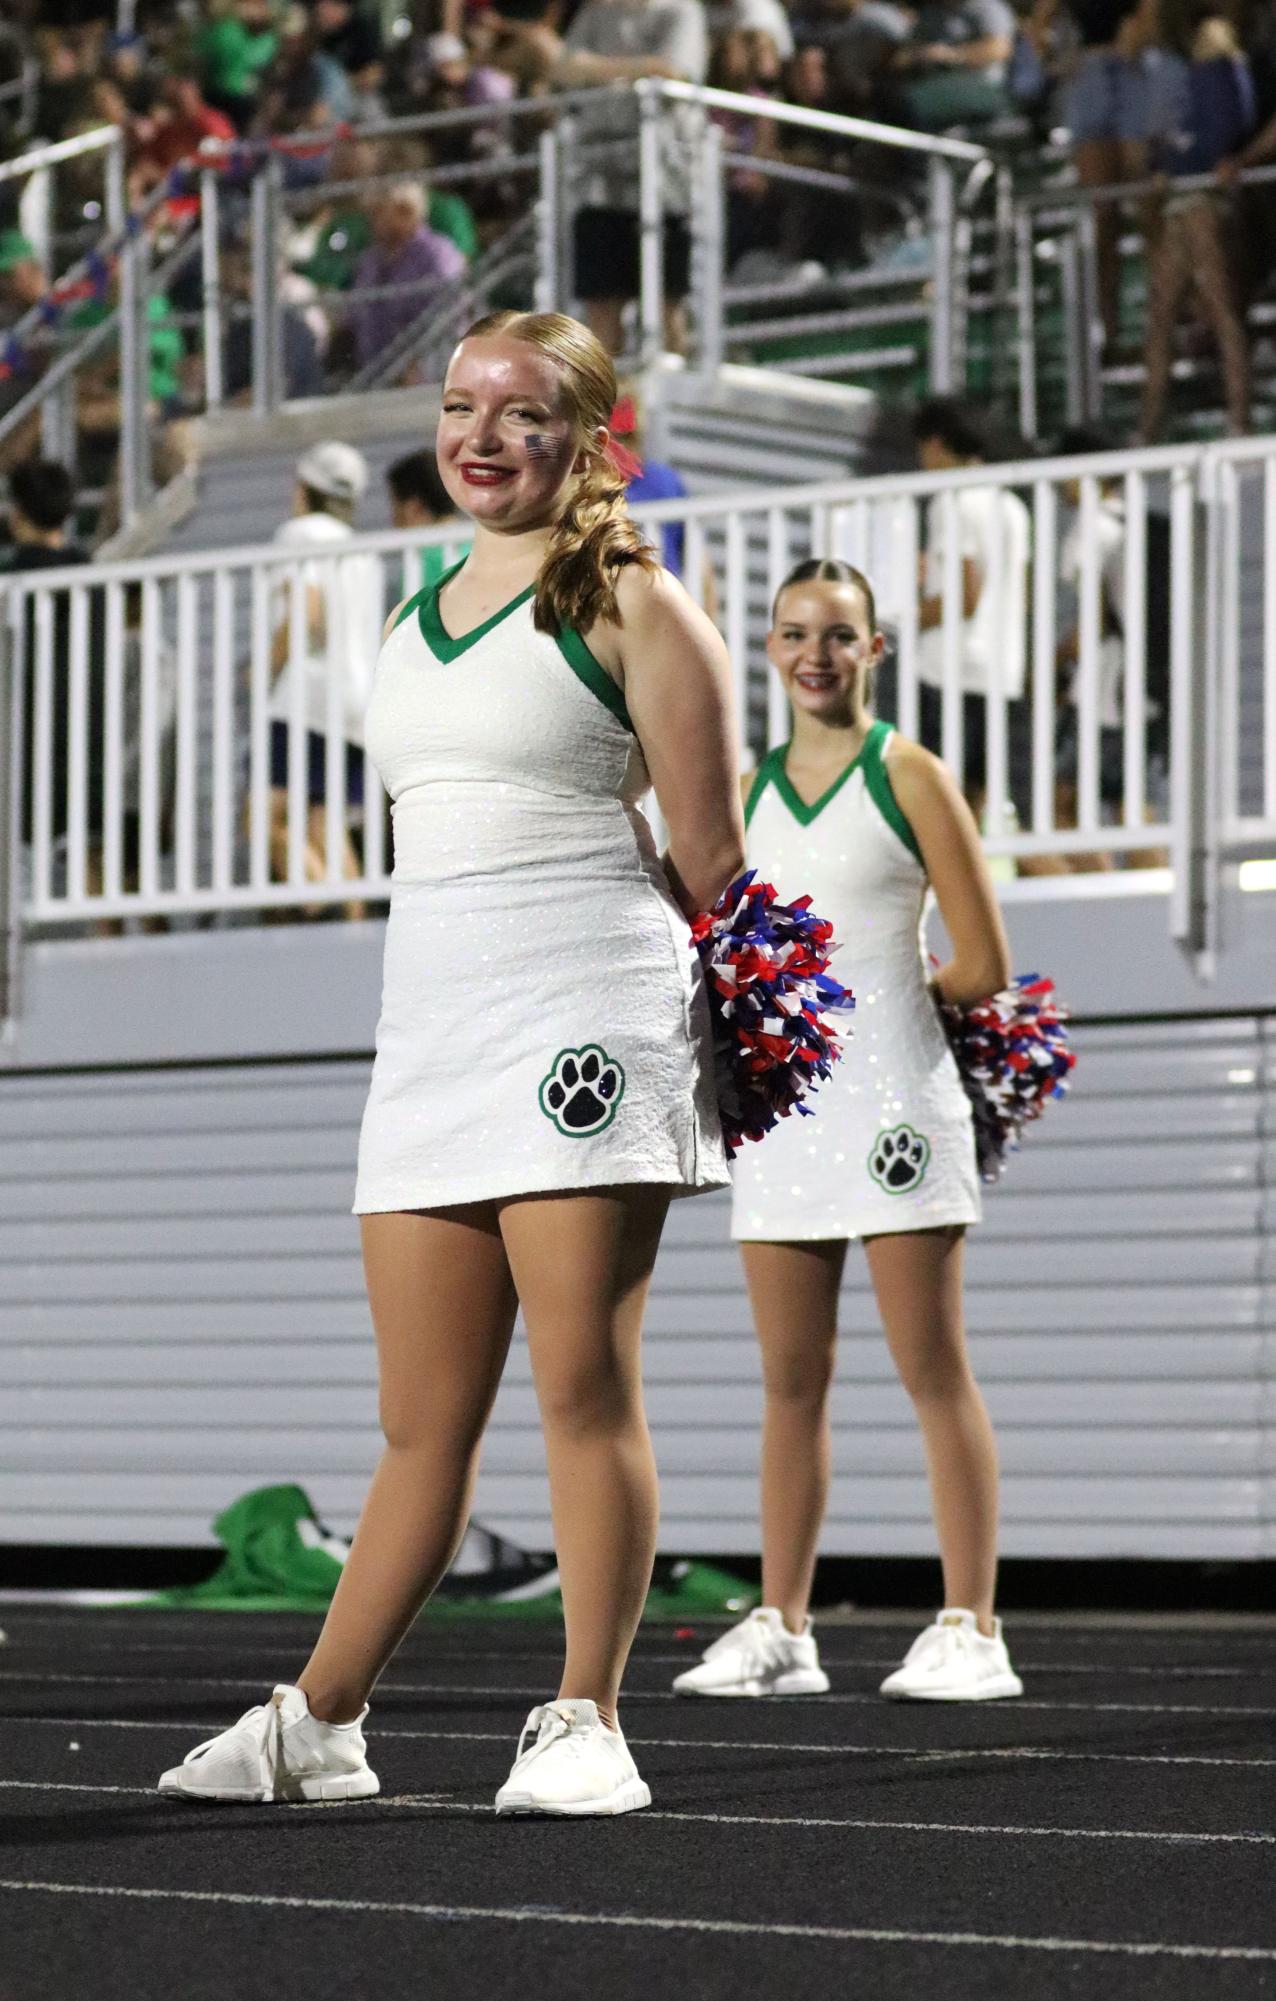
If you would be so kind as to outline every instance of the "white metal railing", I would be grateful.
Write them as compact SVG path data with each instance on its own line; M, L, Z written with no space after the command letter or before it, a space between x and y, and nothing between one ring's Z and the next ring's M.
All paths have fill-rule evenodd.
M853 481L674 502L637 510L650 527L681 525L684 574L697 585L710 569L735 676L746 757L787 735L786 704L762 654L770 600L791 565L813 553L846 557L871 575L897 662L887 710L913 736L929 703L919 675L940 683L943 756L958 773L974 778L963 700L962 558L972 504L1002 522L984 548L987 850L1017 860L1096 853L1133 858L1164 849L1174 875L1174 933L1202 964L1213 946L1212 875L1221 857L1272 850L1276 839L1276 439ZM375 901L389 894L387 814L375 772L346 750L345 689L353 659L370 675L385 610L420 586L422 548L462 549L465 527L359 537L336 554L253 549L13 575L5 585L7 790L0 874L12 932L106 920ZM314 650L302 625L317 587L327 613L321 730L298 672L283 715L274 692L275 662ZM1075 715L1075 824L1061 824L1057 765L1060 715ZM944 550L922 592L942 600L936 640L923 641L918 557L940 540ZM316 827L307 796L308 729L322 740L327 795ZM287 728L287 796L271 798L271 723ZM1075 628L1078 660L1070 698L1058 654L1066 631ZM1060 570L1062 530L1078 523L1076 576ZM1016 506L1030 527L1023 577L1014 576ZM1118 559L1096 529L1119 509L1125 516ZM347 828L358 853L358 874L342 877ZM1025 693L1014 701L1018 649L1026 649ZM362 780L363 806L350 802L350 758ZM307 875L307 850L327 855L318 881Z

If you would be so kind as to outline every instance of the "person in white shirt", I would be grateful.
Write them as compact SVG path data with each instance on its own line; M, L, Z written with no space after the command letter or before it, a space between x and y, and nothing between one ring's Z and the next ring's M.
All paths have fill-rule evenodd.
M307 881L323 881L327 874L327 744L330 715L341 738L344 782L342 878L355 881L362 871L350 831L349 814L363 808L363 725L382 614L380 569L373 557L354 555L335 560L304 562L299 577L304 596L299 649L295 649L292 585L286 577L279 588L271 660L273 683L269 704L271 798L270 855L275 880L288 879L291 720L298 706L304 726L307 816L304 862ZM352 538L354 513L369 481L363 454L339 441L326 441L309 448L297 463L293 513L277 530L273 541L287 549L338 558L341 546ZM365 916L364 904L354 900L345 906L347 916Z
M963 790L977 815L983 811L987 787L987 705L989 697L1015 702L1024 694L1030 519L1024 503L1011 491L990 485L966 487L931 500L926 509L926 549L921 561L917 670L920 683L919 738L927 748L941 751L945 644L944 570L950 521L959 549L960 626L957 643L958 678L963 704ZM913 426L922 470L945 471L984 464L986 447L978 424L964 406L952 399L933 398L920 405Z

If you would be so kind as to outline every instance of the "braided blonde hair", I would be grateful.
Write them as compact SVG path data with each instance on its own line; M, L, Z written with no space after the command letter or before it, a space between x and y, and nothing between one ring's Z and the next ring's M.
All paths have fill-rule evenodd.
M538 629L555 634L567 627L585 633L599 619L620 622L615 583L619 569L632 565L654 572L659 561L628 514L623 479L604 452L598 451L593 432L608 425L617 396L617 377L609 354L587 327L563 313L506 310L485 316L469 328L463 339L503 336L524 342L550 358L557 365L578 448L588 454L588 464L575 478L566 507L558 520L536 586L533 621Z

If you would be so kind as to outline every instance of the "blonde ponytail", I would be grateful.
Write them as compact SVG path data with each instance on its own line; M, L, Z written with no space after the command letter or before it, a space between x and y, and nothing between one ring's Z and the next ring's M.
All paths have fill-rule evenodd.
M619 571L628 565L656 571L660 561L627 511L625 482L606 454L594 448L593 433L608 425L617 396L617 381L611 357L586 326L564 314L506 311L487 316L468 329L465 339L504 335L527 343L557 363L580 448L590 453L587 466L576 478L567 506L556 525L536 587L533 618L537 629L555 634L568 627L584 634L599 620L619 620L616 586Z

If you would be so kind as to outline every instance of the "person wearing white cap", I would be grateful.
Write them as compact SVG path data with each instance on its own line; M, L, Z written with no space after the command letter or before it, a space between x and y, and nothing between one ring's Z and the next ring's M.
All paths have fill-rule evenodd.
M363 722L380 624L381 590L379 567L373 558L361 555L337 556L341 545L352 538L354 516L370 477L363 453L339 440L327 440L309 447L296 464L293 514L278 529L273 540L287 550L316 552L296 570L283 573L271 658L274 679L269 703L271 800L270 855L275 880L288 879L290 769L293 744L301 745L305 761L306 825L303 852L306 880L321 881L327 876L328 732L341 738L339 759L343 792L341 875L350 881L362 872L350 833L349 814L363 808ZM293 587L303 592L300 635L294 635ZM364 916L364 905L354 900L345 906L348 916Z

